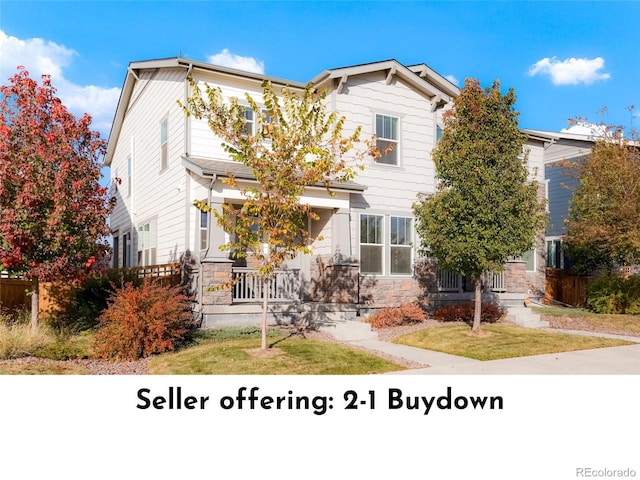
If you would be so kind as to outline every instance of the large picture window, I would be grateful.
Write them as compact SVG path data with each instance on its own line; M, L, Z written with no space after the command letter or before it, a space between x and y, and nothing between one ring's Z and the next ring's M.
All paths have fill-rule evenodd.
M398 160L399 156L398 151L399 147L398 124L398 118L386 115L376 114L375 118L376 128L376 146L380 151L384 151L391 146L391 150L380 157L378 163L390 165L398 165Z
M383 223L385 218L380 215L361 214L360 219L360 256L361 264L360 268L362 273L371 274L383 274L384 232Z

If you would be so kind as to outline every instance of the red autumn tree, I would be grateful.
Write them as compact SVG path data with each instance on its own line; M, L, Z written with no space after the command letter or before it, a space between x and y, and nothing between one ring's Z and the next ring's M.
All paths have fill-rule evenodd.
M30 77L24 67L18 67L18 71L0 91L0 269L20 273L32 282L32 328L37 328L39 282L60 279L76 279L110 248L106 240L109 230L106 219L110 209L107 189L98 184L101 177L101 161L105 146L98 133L90 130L91 117L87 114L78 120L71 114L57 97L49 76L43 75L41 85Z

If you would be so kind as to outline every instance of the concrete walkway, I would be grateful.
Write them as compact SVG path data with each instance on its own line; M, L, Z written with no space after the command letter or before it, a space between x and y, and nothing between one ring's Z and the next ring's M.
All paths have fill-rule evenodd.
M372 331L368 324L355 321L345 321L321 328L339 340L359 347L381 352L424 365L428 368L411 369L390 374L421 374L425 375L436 374L615 374L640 374L640 337L621 336L591 332L578 332L569 330L547 329L557 332L622 339L637 343L634 345L567 352L488 361L481 361L438 352L380 341L376 332Z

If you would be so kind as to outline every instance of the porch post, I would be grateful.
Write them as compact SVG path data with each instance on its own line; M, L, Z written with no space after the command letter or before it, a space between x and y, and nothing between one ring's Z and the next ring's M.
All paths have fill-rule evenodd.
M353 258L351 248L350 215L349 209L345 208L341 208L336 210L332 216L332 252L334 256L334 263L347 262L352 262Z
M209 226L207 234L208 246L204 259L209 260L229 260L229 253L225 251L220 250L219 246L225 244L225 232L223 228L218 225L214 214L214 210L222 214L222 205L223 201L220 199L212 199L210 204L211 210L209 217Z

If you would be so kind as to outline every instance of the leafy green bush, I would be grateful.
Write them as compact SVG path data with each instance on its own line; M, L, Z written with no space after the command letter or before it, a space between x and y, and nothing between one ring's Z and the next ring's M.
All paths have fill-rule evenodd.
M34 357L45 358L55 360L85 359L90 357L90 346L92 334L86 331L76 335L57 332L53 341L43 346L36 349L33 353Z
M587 285L587 304L589 309L595 313L608 314L640 314L640 276L635 275L625 279L618 276L603 276Z
M426 318L426 314L419 305L412 303L403 303L396 307L388 307L381 310L368 317L366 320L373 328L385 328L403 325L423 322Z
M434 319L443 322L457 322L461 321L470 325L473 324L475 309L475 302L466 302L458 304L439 308L434 313ZM481 303L481 323L494 323L498 321L503 317L505 313L504 309L495 305L488 303Z
M121 287L110 297L107 309L100 315L98 328L92 343L93 356L104 359L123 360L133 360L164 352L173 350L184 341L190 331L198 325L191 318L188 297L182 293L181 288L164 285L147 277L139 287L130 282Z

